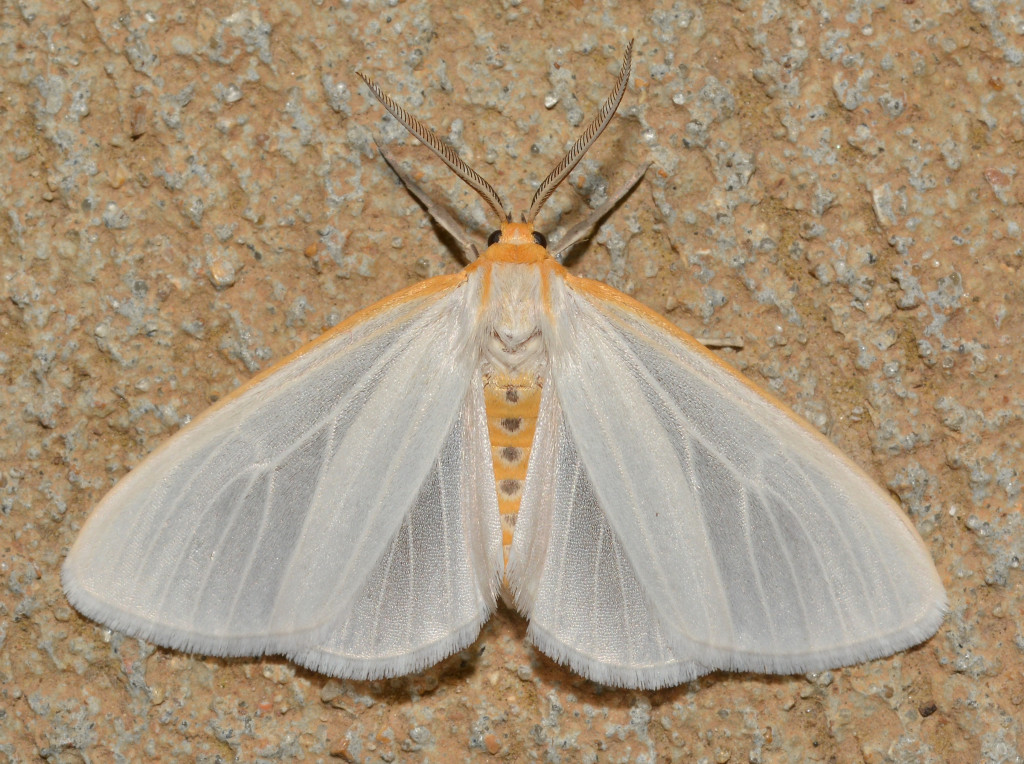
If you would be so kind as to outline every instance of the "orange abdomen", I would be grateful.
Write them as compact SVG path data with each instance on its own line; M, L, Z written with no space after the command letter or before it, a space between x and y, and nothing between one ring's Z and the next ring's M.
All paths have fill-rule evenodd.
M497 375L484 378L484 394L499 510L502 529L504 559L507 563L526 477L541 398L541 384L535 376L512 378Z

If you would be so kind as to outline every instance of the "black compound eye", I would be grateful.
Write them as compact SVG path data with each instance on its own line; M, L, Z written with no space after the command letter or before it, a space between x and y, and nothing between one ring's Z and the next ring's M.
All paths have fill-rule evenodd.
M532 235L535 243L543 247L547 248L547 240L545 236L541 233L537 231L533 231Z
M487 240L488 246L494 245L500 242L502 230L498 230L494 230L489 236Z

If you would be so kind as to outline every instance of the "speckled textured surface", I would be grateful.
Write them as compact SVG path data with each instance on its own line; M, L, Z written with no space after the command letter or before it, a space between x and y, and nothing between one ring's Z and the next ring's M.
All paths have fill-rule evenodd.
M113 761L404 760L1016 762L1024 758L1024 525L1021 500L1024 424L1023 284L1024 12L1013 1L929 2L537 3L378 3L112 4L11 2L0 11L3 173L0 328L0 761ZM717 674L659 693L615 691L587 682L532 650L519 617L502 608L471 648L416 676L377 682L340 681L305 672L280 659L226 660L181 655L109 633L71 610L59 586L59 563L91 507L125 471L211 402L356 309L416 280L459 267L425 216L373 151L375 133L410 146L396 149L420 178L482 236L493 226L482 203L407 139L358 83L357 66L434 127L519 207L606 94L629 37L636 37L635 73L618 118L545 212L549 228L571 223L641 162L655 162L641 187L610 217L573 269L623 289L696 334L740 338L745 346L722 355L810 419L898 497L924 536L950 593L952 612L935 638L903 655L818 675L789 677Z

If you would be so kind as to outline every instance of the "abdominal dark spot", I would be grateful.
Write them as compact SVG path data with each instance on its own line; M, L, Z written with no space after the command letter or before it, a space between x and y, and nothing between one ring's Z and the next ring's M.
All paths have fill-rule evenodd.
M522 425L522 418L515 417L517 418L503 418L500 423L501 428L507 432L514 433L520 429Z
M519 401L519 394L517 388L513 387L506 388L505 397L507 402L515 404Z
M504 479L498 482L499 491L506 497L515 497L520 493L522 484L520 480L514 479Z
M522 459L522 452L520 448L508 446L503 448L500 453L502 460L508 464L516 464Z

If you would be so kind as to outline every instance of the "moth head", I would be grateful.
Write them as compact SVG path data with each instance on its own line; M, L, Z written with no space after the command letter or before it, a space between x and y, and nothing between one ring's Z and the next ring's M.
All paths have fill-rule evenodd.
M534 244L547 248L547 239L544 234L534 229L532 223L525 222L519 223L506 222L500 228L492 231L487 240L488 247L499 243L519 245Z

